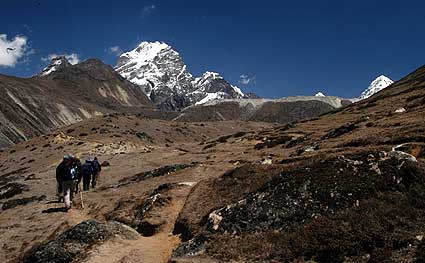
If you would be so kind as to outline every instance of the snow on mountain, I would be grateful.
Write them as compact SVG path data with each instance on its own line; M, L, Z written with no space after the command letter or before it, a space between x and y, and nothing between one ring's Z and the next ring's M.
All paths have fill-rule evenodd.
M204 104L217 100L223 100L229 97L226 93L222 92L217 92L213 93L207 93L207 96L205 97L201 100L195 103L195 105L200 105Z
M150 97L154 93L164 93L171 94L173 93L180 94L184 91L193 89L191 86L192 76L187 70L185 65L178 52L174 51L170 46L162 42L142 42L138 47L131 51L122 54L119 59L115 69L119 74L135 84L141 86L146 94Z
M220 98L240 98L245 96L239 88L228 83L220 74L213 72L206 72L200 77L194 78L188 70L181 56L167 44L162 42L143 42L133 50L122 54L119 58L115 69L119 74L133 83L139 85L142 89L151 99L155 103L161 107L163 106L168 109L172 107L180 108L185 106Z
M314 95L314 96L319 97L327 97L321 92L319 92Z
M228 83L219 73L207 71L203 76L196 78L192 83L196 90L188 94L197 105L206 103L213 100L242 98L245 96L239 88Z
M45 68L43 70L40 74L42 76L46 76L55 71L57 71L63 68L67 67L71 65L69 62L65 57L66 56L60 56L52 58L51 63Z
M364 91L362 93L359 98L359 100L365 99L373 95L378 92L394 83L391 79L383 75L381 75L371 82L371 83L368 88Z

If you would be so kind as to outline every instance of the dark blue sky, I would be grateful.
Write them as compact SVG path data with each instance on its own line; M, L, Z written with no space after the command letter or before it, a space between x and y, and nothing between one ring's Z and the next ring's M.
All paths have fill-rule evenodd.
M170 0L134 1L85 1L74 0L50 1L46 0L28 1L2 1L0 11L0 35L6 34L8 41L18 35L29 38L27 52L14 67L0 67L0 73L21 76L31 76L41 70L46 64L42 59L51 54L77 54L81 60L96 56L112 66L116 61L116 55L106 52L109 47L118 46L125 51L132 49L140 42L146 40L161 40L171 45L181 54L192 73L198 75L207 70L220 72L223 76L246 91L253 91L262 96L277 97L292 95L309 95L322 90L325 94L349 97L358 96L374 78L381 74L397 80L425 63L425 1L377 1L369 0L345 1L341 0L255 1L201 1L197 0L183 1ZM256 78L245 86L238 82L241 74Z

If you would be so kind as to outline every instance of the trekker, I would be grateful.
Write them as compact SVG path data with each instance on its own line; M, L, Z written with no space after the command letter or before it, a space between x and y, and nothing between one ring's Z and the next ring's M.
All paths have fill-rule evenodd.
M62 179L62 191L63 191L65 207L67 210L71 208L72 200L73 200L74 192L78 192L78 184L81 180L81 164L78 158L74 157L71 156L66 162L66 171L63 178Z
M82 170L83 186L83 191L88 191L90 187L90 182L93 175L93 180L94 178L94 173L93 164L91 160L89 159L88 158L82 166Z
M101 166L97 158L98 157L95 157L92 163L93 169L92 184L92 188L95 188L97 184L98 178L100 175L101 170Z
M65 155L62 160L60 164L57 166L56 171L57 190L58 203L59 202L61 202L63 197L62 184L62 179L65 175L66 171L66 163L67 161L70 157L70 155Z

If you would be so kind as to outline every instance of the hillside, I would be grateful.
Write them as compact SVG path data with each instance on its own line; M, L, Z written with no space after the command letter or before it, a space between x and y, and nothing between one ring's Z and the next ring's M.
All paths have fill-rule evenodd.
M263 99L259 98L255 99L225 99L209 101L204 104L188 107L181 111L178 116L172 119L178 121L213 121L236 120L255 121L277 123L288 123L308 118L316 117L320 115L347 105L351 104L351 101L337 97L325 96L327 97L307 96L295 96L278 99Z
M418 262L425 259L424 219L425 165L425 66L369 98L310 119L281 125L267 123L232 121L208 122L180 122L152 119L130 114L110 114L83 121L5 149L0 152L0 195L2 206L0 217L0 261L7 262L58 262L110 262L264 262ZM77 196L74 208L65 213L55 197L55 167L65 153L75 153L83 159L95 155L107 163L101 176L99 189L83 193L84 209L80 206L82 200Z
M47 75L41 75L26 79L8 76L0 75L0 121L1 125L0 136L0 147L4 147L79 121L95 116L117 111L127 111L134 112L143 108L153 108L153 103L141 92L139 88L122 78L110 67L95 59L91 59L76 65L67 64L66 59L63 58L63 66ZM56 63L62 60L56 60L52 63Z

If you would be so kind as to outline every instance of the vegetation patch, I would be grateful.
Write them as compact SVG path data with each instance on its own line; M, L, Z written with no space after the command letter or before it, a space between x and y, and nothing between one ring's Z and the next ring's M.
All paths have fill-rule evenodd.
M195 166L197 163L195 162L190 163L192 164L177 164L164 166L160 168L145 172L140 173L130 177L119 180L119 184L118 187L124 186L130 184L136 183L147 179L161 176L168 175L172 173Z
M0 199L5 199L10 198L14 196L22 193L23 191L28 189L28 186L23 184L12 182L13 183L8 183L0 188Z
M136 132L135 135L140 139L146 141L152 142L153 140L153 139L150 135L145 132Z
M32 196L32 197L16 199L8 200L2 204L2 210L5 210L28 204L37 201L41 201L46 199L46 196L44 195L40 196Z
M328 132L327 134L322 137L322 139L336 138L348 133L358 128L358 126L354 123L350 123L341 126Z
M141 198L132 198L120 200L115 208L109 213L106 216L108 220L114 220L125 224L135 229L144 236L151 236L155 234L164 222L159 220L155 216L155 210L160 209L169 203L171 198L166 193L176 185L173 184L163 184L145 195Z

